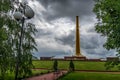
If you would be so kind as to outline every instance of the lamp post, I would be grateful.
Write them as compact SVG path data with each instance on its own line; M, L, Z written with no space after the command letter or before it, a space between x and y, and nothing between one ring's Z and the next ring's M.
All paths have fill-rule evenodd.
M20 31L19 42L18 46L19 46L18 50L18 54L16 58L16 62L15 75L15 80L17 80L18 76L19 67L21 55L21 51L23 38L24 32L24 24L26 19L31 19L34 15L34 11L30 8L26 2L20 2L18 1L16 2L18 7L14 13L14 15L13 15L15 19L21 23L22 24L21 27Z

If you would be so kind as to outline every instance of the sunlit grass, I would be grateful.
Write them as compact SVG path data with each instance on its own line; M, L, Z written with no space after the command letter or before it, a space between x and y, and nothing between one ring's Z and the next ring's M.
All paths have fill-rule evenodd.
M102 62L88 61L73 61L75 66L75 69L78 70L106 70L105 65L104 67L105 63L106 62ZM53 61L33 61L33 66L34 64L35 68L43 68L52 69L53 65ZM69 67L69 61L58 61L58 68L61 69L68 69ZM113 68L110 70L118 70L118 68Z
M36 75L41 75L52 71L51 70L32 70L32 74L29 76L27 77L36 76ZM5 80L14 80L14 73L9 73L5 75ZM0 80L2 79L0 78ZM0 76L1 77L1 76Z
M101 62L87 61L89 62L85 61L73 61L75 66L75 69L78 70L106 70L104 65L105 63L106 62ZM53 62L55 61L33 61L33 64L35 68L43 68L52 69L53 67ZM69 62L71 61L58 61L58 68L60 69L64 69L68 70L69 68ZM50 72L50 70L41 70L35 69L37 70L32 70L32 75L29 76L38 75L39 75ZM8 75L6 75L6 79L4 80L14 80L14 74L12 73L8 73ZM89 72L87 76L85 76L87 73L83 73L82 71L81 75L82 75L85 77L89 77L92 76L90 77L94 76L90 73ZM112 68L111 70L116 71L114 70L118 71L118 68ZM71 75L76 75L77 77L78 73L76 74L77 73ZM105 73L102 74L98 74L98 75L102 75L103 77L104 74ZM105 74L105 75L109 77L109 75L107 75ZM96 75L95 73L92 74ZM85 79L80 79L83 80ZM87 80L86 78L85 80Z
M74 72L70 73L63 77L58 80L120 80L120 74L104 73L100 73L92 72Z
M41 74L47 73L52 71L50 70L32 70L32 75Z

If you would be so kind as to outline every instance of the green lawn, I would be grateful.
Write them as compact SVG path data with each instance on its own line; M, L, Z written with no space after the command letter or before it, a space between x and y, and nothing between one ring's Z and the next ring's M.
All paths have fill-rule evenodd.
M48 70L32 70L32 75L40 74L43 73L41 74L47 73L52 71Z
M104 66L105 62L96 62L88 61L90 62L84 61L73 61L75 66L75 69L78 70L106 70ZM53 61L33 61L33 64L35 68L45 68L52 69L53 65ZM97 77L95 73L91 74L93 73L76 73L76 71L74 75L74 73L70 73L68 76L71 74L74 76L72 77L76 76L80 76L78 75L84 76L80 78L82 78L91 77L91 79L94 75L96 79L97 78L100 76L103 76L104 79L104 75L110 77L112 77L113 75L113 77L117 75L118 74L114 75L108 74L110 75L104 74L96 74L98 75ZM69 67L69 62L71 61L58 61L58 65L59 69L68 69ZM33 74L31 75L38 75L42 73L46 73L49 71L47 70L32 70L32 72ZM5 80L13 80L14 76L14 74L8 74ZM117 70L118 72L118 69L116 68L111 69L113 70ZM85 79L80 79L83 80ZM74 78L73 80L75 80ZM85 80L87 80L86 78ZM94 80L96 80L95 78ZM104 80L103 78L102 80ZM107 78L106 80L108 80Z
M75 69L78 70L106 70L104 66L105 62L98 62L88 61L90 62L84 61L73 61L75 66ZM33 66L34 64L35 68L45 68L52 69L53 63L53 61L33 61ZM58 61L58 65L59 69L68 69L69 67L69 61ZM117 68L113 68L112 70L119 70Z
M120 74L104 73L100 73L92 72L74 72L70 73L63 77L58 80L120 80Z
M46 68L51 69L53 65L53 61L33 61L33 64L35 68Z
M47 71L49 70L32 70L32 75L31 76L44 74L49 72ZM8 73L5 78L5 80L14 80L14 74L12 73ZM0 80L1 80L1 79L0 78Z

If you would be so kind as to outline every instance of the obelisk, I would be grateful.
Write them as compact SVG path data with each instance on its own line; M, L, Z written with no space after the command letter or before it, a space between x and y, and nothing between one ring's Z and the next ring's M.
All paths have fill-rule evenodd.
M79 16L76 16L76 56L80 56L81 55L80 51L81 53L80 48L80 41L79 28Z
M76 38L76 45L75 43L76 46L75 47L76 51L75 49L76 53L75 51L75 56L65 56L64 59L67 60L86 60L86 57L81 54L80 45L80 40L79 27L79 18L80 17L76 16L76 34L75 32Z

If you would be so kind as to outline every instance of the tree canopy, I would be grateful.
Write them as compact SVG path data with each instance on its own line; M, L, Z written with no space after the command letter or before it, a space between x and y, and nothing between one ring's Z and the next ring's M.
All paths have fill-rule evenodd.
M119 58L120 50L120 0L113 0L115 1L111 0L95 0L95 4L96 3L93 11L95 12L96 16L98 21L96 25L96 30L97 32L102 34L102 36L106 36L107 38L107 40L105 44L103 45L107 50L114 49L118 52L118 56ZM119 59L116 58L116 59L107 63L106 66L109 67L108 65L111 65L109 66L114 67L114 65L118 65L119 63Z
M21 22L18 22L14 19L13 18L12 10L14 10L14 7L13 2L16 0L0 0L0 80L4 80L5 78L5 76L8 72L16 74L15 73L15 68L18 56L19 50L20 39L21 27ZM36 43L34 37L36 31L37 31L34 24L28 23L30 22L25 22L24 25L23 35L22 38L21 51L19 58L19 71L18 76L21 77L29 75L31 73L32 63L32 55L34 48L36 51Z
M96 25L96 30L97 32L102 34L103 36L107 36L107 40L104 46L105 48L109 50L112 49L116 49L119 53L120 51L120 3L119 5L120 1L120 0L113 0L115 1L107 0L95 0L96 4L95 3L94 11L97 16L98 22Z

